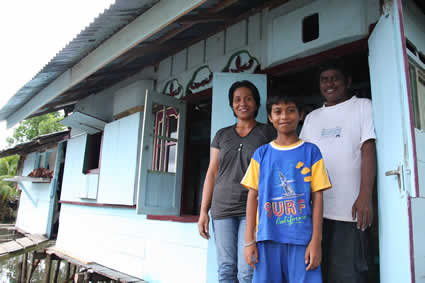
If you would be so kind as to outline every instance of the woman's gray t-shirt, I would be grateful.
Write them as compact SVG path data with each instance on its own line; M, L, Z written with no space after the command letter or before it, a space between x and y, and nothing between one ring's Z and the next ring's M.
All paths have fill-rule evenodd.
M215 182L214 190L211 208L212 218L217 219L236 216L244 216L246 213L246 206L248 191L240 183L249 165L251 157L256 149L262 145L268 143L276 137L275 129L270 125L257 123L247 136L241 138L236 131L236 125L230 126L219 130L213 140L211 147L219 149L219 166Z

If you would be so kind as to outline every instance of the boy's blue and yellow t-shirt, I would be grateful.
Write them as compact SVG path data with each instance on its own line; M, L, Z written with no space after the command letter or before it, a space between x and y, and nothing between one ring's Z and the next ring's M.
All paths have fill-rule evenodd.
M311 193L330 188L331 186L319 148L313 144L301 140L290 146L280 146L273 142L263 145L256 150L241 184L250 189L258 190L257 231L257 241L271 240L276 242L301 245L306 245L310 242L312 234L312 216Z

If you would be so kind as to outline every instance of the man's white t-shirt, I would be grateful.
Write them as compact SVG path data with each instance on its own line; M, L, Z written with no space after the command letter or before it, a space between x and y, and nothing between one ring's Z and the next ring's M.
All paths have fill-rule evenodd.
M348 100L333 106L322 107L313 111L306 117L300 136L301 139L316 144L321 150L328 173L333 188L323 192L324 200L324 218L342 221L357 221L352 219L352 206L359 195L361 176L361 147L364 142L370 139L376 139L373 122L371 99L353 97Z

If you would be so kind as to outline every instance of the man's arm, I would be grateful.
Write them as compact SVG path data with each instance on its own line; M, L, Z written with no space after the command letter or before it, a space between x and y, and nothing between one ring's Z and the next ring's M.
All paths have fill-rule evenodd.
M373 212L372 197L376 174L376 154L375 139L369 139L362 144L361 151L362 160L361 163L361 176L360 191L358 196L352 207L352 215L354 221L357 213L357 228L363 231L372 224L373 220Z

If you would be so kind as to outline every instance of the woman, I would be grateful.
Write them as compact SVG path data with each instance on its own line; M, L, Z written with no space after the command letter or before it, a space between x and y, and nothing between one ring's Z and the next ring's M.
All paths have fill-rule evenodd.
M240 183L249 164L252 155L256 148L274 139L275 131L273 127L255 121L260 105L260 98L258 90L250 81L240 81L234 83L229 90L229 103L237 120L236 124L219 130L213 140L210 152L210 161L204 184L200 216L198 223L199 234L206 239L210 237L208 228L209 222L208 210L211 208L212 223L216 241L218 272L219 282L251 282L253 269L245 263L243 255L244 249L244 243L246 204L248 191Z

